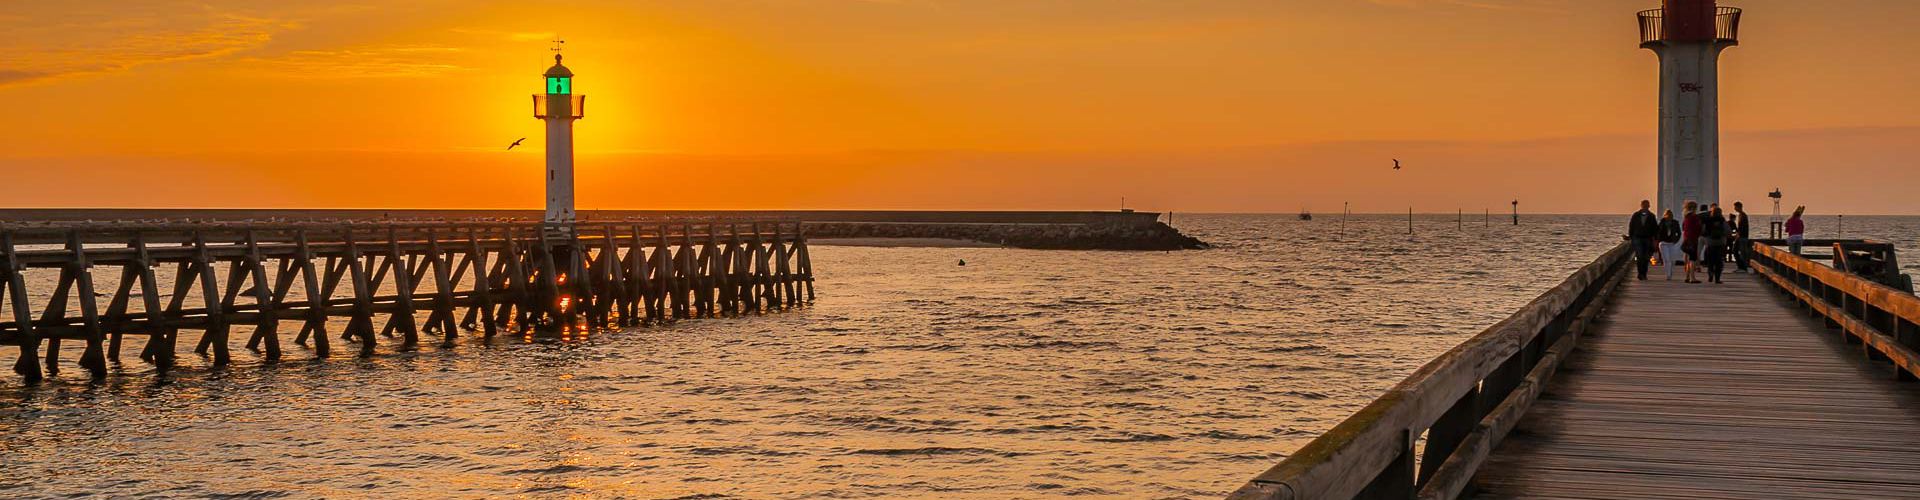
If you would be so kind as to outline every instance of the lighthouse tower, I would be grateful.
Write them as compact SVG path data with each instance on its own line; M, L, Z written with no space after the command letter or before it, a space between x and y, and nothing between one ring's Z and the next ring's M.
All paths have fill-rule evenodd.
M1660 61L1660 87L1658 163L1659 207L1681 213L1685 201L1697 201L1704 205L1718 202L1719 188L1718 108L1717 103L1718 82L1717 61L1722 50L1738 44L1738 31L1741 9L1717 6L1715 0L1663 0L1663 8L1640 12L1641 47L1655 51Z
M573 153L573 122L584 116L584 96L572 93L571 81L574 74L561 63L562 55L555 54L555 64L544 73L546 93L533 95L535 117L544 120L546 127L546 206L544 221L548 223L572 224L575 220Z

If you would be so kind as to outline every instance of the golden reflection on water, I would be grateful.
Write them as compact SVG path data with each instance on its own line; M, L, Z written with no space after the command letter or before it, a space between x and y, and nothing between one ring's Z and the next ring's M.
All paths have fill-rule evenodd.
M109 492L123 496L470 497L737 497L1030 498L1034 497L1219 498L1368 402L1411 370L1524 303L1616 241L1624 217L1535 217L1521 225L1457 230L1451 217L1421 224L1409 239L1403 215L1351 220L1340 242L1336 218L1182 215L1181 228L1221 247L1199 252L1060 252L989 249L811 248L821 281L821 301L796 312L598 332L574 322L545 335L464 336L454 347L396 351L397 341L383 337L374 358L352 357L351 342L335 341L335 358L317 362L288 339L286 360L271 366L236 343L234 368L214 371L204 358L183 351L181 369L163 380L130 355L99 385L75 367L37 388L0 378L0 459L14 479L0 478L0 497L37 497ZM50 290L56 274L34 274L35 290ZM64 359L78 359L80 342L67 342ZM0 350L0 366L13 361L14 350ZM198 336L184 331L179 344L190 347ZM337 339L345 320L327 326Z

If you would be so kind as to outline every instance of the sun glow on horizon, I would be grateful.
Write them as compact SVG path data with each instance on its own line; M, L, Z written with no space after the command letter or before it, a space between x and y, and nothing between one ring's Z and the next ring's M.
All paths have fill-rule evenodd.
M1406 202L1443 209L1497 205L1515 196L1541 200L1540 211L1602 211L1652 190L1655 58L1635 46L1633 13L1653 1L1495 0L1475 3L1408 1L1275 2L1254 0L1057 2L910 0L901 1L577 2L559 5L439 0L345 5L164 1L22 5L0 18L0 95L16 108L0 128L0 167L18 173L21 206L537 207L543 134L529 107L560 36L588 113L575 127L580 208L1107 208L1123 194L1147 209L1283 212L1346 202L1381 211ZM1920 212L1890 181L1871 186L1832 186L1810 165L1839 166L1920 182L1904 158L1920 155L1919 98L1902 83L1920 77L1920 65L1897 55L1920 47L1895 18L1920 14L1920 4L1884 1L1856 10L1754 0L1740 3L1757 23L1723 61L1724 188L1736 197L1782 185L1803 185L1811 203L1858 211ZM1387 157L1417 157L1420 167L1394 176L1378 167Z

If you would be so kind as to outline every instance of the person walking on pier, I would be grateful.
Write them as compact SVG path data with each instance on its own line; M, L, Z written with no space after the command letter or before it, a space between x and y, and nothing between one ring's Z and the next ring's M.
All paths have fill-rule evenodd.
M1698 212L1698 203L1693 201L1687 201L1684 206L1685 213L1682 224L1682 237L1681 250L1686 256L1684 279L1684 283L1700 283L1694 277L1699 264L1701 254L1700 243L1700 237L1703 227L1702 216Z
M1751 249L1751 233L1750 218L1743 208L1743 203L1736 201L1734 205L1735 214L1734 237L1732 250L1737 266L1737 273L1748 273L1750 266L1749 260Z
M1708 281L1718 284L1722 282L1729 231L1727 220L1723 211L1715 203L1704 223L1702 235L1705 250L1704 261L1706 268Z
M1798 206L1794 210L1789 218L1784 224L1784 229L1791 254L1800 255L1804 240L1805 224L1802 218L1805 206Z
M1666 279L1670 281L1676 268L1683 262L1680 252L1680 244L1682 233L1680 222L1674 218L1673 210L1669 209L1664 211L1660 224L1659 240L1660 258L1666 273Z
M1649 265L1656 247L1655 240L1660 234L1660 224L1651 211L1649 200L1642 200L1639 210L1633 213L1630 219L1628 237L1634 253L1638 280L1646 280Z

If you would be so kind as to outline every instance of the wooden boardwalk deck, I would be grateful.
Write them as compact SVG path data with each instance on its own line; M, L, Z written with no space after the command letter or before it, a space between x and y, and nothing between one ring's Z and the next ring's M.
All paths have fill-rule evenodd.
M1888 364L1866 362L1860 346L1848 344L1756 276L1729 272L1723 285L1627 280L1616 294L1610 313L1589 332L1541 397L1475 476L1469 493L1482 498L1920 498L1920 384L1896 381Z

